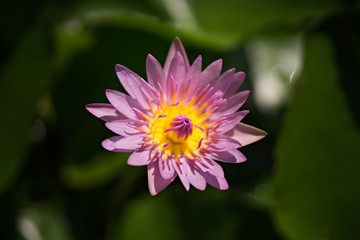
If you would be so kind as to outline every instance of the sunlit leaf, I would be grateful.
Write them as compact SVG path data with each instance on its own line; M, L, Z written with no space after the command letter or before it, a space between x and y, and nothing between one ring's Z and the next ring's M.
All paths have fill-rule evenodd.
M360 239L359 231L352 231L360 225L358 219L360 196L360 176L359 172L360 166L360 136L345 100L344 94L339 86L337 69L335 63L335 56L329 40L321 35L312 37L306 42L304 74L287 113L276 150L276 168L274 180L276 206L275 216L279 229L292 239L319 239Z

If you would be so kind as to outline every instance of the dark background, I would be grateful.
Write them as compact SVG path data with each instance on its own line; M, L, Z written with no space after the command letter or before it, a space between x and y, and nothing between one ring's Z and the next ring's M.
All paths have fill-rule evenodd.
M31 1L1 1L0 9L0 239L20 240L177 239L296 239L302 240L360 239L360 153L360 103L359 99L360 35L359 1L326 0L317 1L255 0L191 0L83 1L37 0ZM133 167L125 164L129 153L109 153L100 146L102 140L113 135L100 120L88 113L84 107L87 103L106 102L105 89L115 89L124 91L114 72L114 64L121 63L145 78L145 59L149 52L163 64L172 39L176 36L180 37L186 49L191 63L201 53L204 67L222 57L224 64L223 71L233 67L248 74L241 90L249 89L253 91L243 109L251 110L244 122L268 131L268 136L261 141L240 149L249 160L239 165L222 164L230 187L228 191L220 191L208 186L204 193L193 188L187 193L178 179L156 197L151 197L147 188L146 167Z

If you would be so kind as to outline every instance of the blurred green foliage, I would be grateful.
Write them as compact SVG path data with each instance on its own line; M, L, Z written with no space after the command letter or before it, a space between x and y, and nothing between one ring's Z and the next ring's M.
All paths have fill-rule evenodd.
M323 35L309 37L306 43L304 73L298 90L292 101L291 106L285 119L276 150L276 168L274 182L278 204L276 208L278 222L287 234L293 239L359 239L360 235L355 231L348 230L357 228L359 221L347 221L343 219L355 219L360 209L357 203L360 201L360 189L356 187L360 184L360 176L357 171L360 167L358 149L360 141L360 134L350 114L343 92L339 90L338 71L335 62L334 52L330 41Z
M358 239L359 183L360 111L358 69L360 65L359 1L333 1L195 0L85 1L38 0L0 3L0 110L0 239L57 239L61 240L86 239L263 239ZM255 41L278 43L279 49L286 38L301 36L304 58L302 76L281 85L289 92L290 100L278 111L261 111L251 97L243 108L252 110L245 122L266 130L269 134L264 140L241 149L249 161L240 165L222 164L230 186L229 191L219 191L209 187L204 193L193 189L186 193L178 179L158 196L150 198L147 188L146 168L126 166L127 154L106 152L99 143L111 135L102 122L86 112L84 105L93 102L106 102L105 89L122 89L114 72L114 65L119 62L145 77L145 57L149 52L163 63L171 41L176 36L180 36L187 50L191 62L202 53L204 66L219 58L224 59L224 70L234 67L247 73L247 78L241 89L252 89L255 77L250 70L255 69L248 57L249 46Z
M48 86L50 81L50 55L48 45L45 35L40 26L35 26L34 28L25 32L23 38L20 40L16 49L5 66L1 74L1 91L0 98L2 113L0 128L1 133L1 145L0 149L2 161L0 163L0 192L10 184L18 173L19 168L22 160L25 156L25 151L28 144L28 137L35 113L34 111L41 95Z

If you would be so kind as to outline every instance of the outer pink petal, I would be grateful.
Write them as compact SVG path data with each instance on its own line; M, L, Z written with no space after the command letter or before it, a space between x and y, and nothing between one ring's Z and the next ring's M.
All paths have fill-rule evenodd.
M229 131L224 134L236 140L241 143L242 147L243 146L250 144L259 140L265 137L267 134L266 132L262 130L257 128L240 122L237 126L230 131Z
M180 52L178 51L177 51L174 56L171 62L168 74L167 81L167 87L169 90L172 86L169 83L171 83L175 84L173 87L177 86L178 88L184 84L185 78L185 63L183 58Z
M239 151L235 149L236 150L231 150L224 152L214 152L210 157L216 160L229 163L241 163L246 161L246 157Z
M235 113L224 116L224 119L221 125L217 128L217 132L224 133L222 132L226 132L234 128L249 112L249 110L242 110L244 111L235 112Z
M165 86L166 82L166 77L165 79L164 71L162 67L158 61L150 54L148 54L146 62L146 65L147 79L150 85L157 89L159 88L158 82L161 86Z
M225 114L233 113L237 111L246 101L250 93L250 91L249 90L245 90L229 97L211 117L211 119L216 119Z
M164 161L159 159L158 161L159 167L159 171L161 175L164 179L167 179L172 178L175 172L175 170L172 165L170 161L172 160Z
M110 103L120 112L128 118L134 119L138 119L137 118L132 108L137 106L133 99L132 99L127 95L121 92L114 90L110 89L106 90L106 95Z
M227 190L229 187L227 182L225 178L216 176L208 172L204 172L203 175L207 182L209 184L218 189L223 190Z
M203 158L199 161L196 161L195 163L199 168L202 172L208 172L218 177L224 177L224 172L221 166L213 160L209 158Z
M87 110L95 116L107 122L120 119L125 119L126 117L117 110L110 104L104 103L95 103L91 104L88 104L85 106Z
M114 142L109 146L112 147L115 151L122 152L131 152L140 148L143 142L145 135L141 135L140 134L136 135L133 135L125 137L122 138Z
M233 95L239 88L243 82L245 77L245 73L243 72L238 72L233 75L233 79L224 96L226 98Z
M149 109L149 107L147 101L147 97L151 98L149 99L154 99L155 97L154 93L158 92L153 88L143 79L135 73L127 68L119 64L116 64L115 67L116 73L120 81L125 89L129 94L132 98L136 99L137 102L141 105L143 109Z
M174 171L174 175L170 178L168 179L164 179L161 175L158 168L158 164L155 160L155 162L150 163L147 168L148 170L148 184L149 190L151 195L155 196L156 195L168 186L176 177L176 173Z
M185 82L186 82L185 88L180 92L180 95L182 95L183 91L186 91L185 99L187 100L191 98L195 91L198 87L198 84L200 77L202 69L202 58L200 54L195 61L194 61L189 70L186 74Z
M212 91L212 93L208 93L211 95L216 92L220 91L222 93L219 97L223 97L225 93L229 87L233 79L234 74L235 72L235 68L232 68L223 73L223 74L213 81L211 83L214 88Z
M187 176L191 184L196 188L201 191L205 190L206 186L206 181L203 175L196 170L192 170L194 171L190 173L192 174L188 174Z
M223 135L216 135L211 138L211 139L216 141L215 143L211 143L209 147L212 151L219 152L228 151L236 149L241 147L242 145L236 140L227 136Z
M206 181L205 179L200 172L202 171L196 166L196 165L191 162L187 162L184 167L186 167L188 168L186 176L191 184L196 188L203 191L206 187Z
M206 86L207 84L216 79L220 75L222 66L222 59L219 59L210 64L209 66L205 68L205 70L201 73L200 80L194 79L193 80L193 81L197 81L197 85L200 90Z
M115 143L115 142L120 140L124 137L120 136L114 136L112 137L111 137L102 141L102 147L109 151L118 152L124 152L120 150L119 151L113 147L113 143Z
M164 70L165 76L167 79L169 71L171 62L177 51L179 51L182 56L184 60L186 72L188 70L190 66L188 58L185 50L179 38L177 36L173 41L170 47L166 60L164 66Z
M129 119L126 119L122 120L117 120L109 122L108 122L105 124L107 128L116 133L122 136L127 136L140 133L142 132L135 128L138 127L139 127L145 124L146 123Z
M174 168L182 183L187 191L189 191L190 187L190 182L186 175L187 175L187 168L184 167L184 164L180 164L175 161L172 161L173 168Z
M147 165L149 164L152 158L152 155L150 151L147 150L143 151L140 150L133 152L128 159L127 162L128 165L136 166L140 166Z

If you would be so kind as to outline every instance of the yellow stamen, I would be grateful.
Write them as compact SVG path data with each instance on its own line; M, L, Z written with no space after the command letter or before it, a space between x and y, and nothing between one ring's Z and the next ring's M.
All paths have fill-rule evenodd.
M190 101L187 105L184 101L174 104L168 104L165 102L163 97L161 97L160 106L152 108L153 110L152 115L155 117L147 119L149 124L148 137L150 139L158 146L160 146L159 150L165 160L172 156L176 161L180 162L180 159L183 155L192 160L196 157L203 157L201 150L206 146L205 141L207 133L206 129L211 125L205 122L208 118L200 113L194 102ZM186 124L191 121L192 126L192 130L187 132L188 134L179 133L179 127L172 130L174 127L174 122L178 123L177 117L180 115L190 120ZM204 140L199 149L199 144L202 139Z

